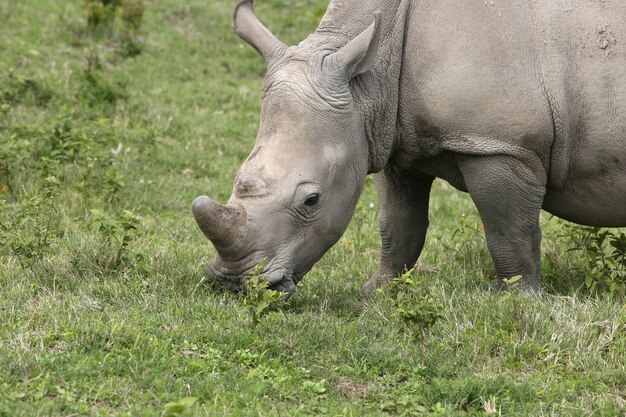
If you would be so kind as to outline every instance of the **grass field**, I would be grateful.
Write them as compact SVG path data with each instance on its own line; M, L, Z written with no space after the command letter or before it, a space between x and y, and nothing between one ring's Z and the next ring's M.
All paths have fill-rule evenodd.
M626 310L622 291L591 291L585 283L589 258L571 250L580 230L544 213L544 295L495 292L494 271L485 248L480 221L469 197L437 181L431 203L431 226L418 277L421 288L444 313L422 338L415 338L399 318L389 295L363 296L357 291L378 265L377 197L369 179L350 227L342 239L305 278L296 294L278 311L266 314L254 328L240 295L220 291L204 280L204 264L214 256L214 249L195 226L189 206L195 196L206 193L222 203L229 197L235 172L252 147L257 127L264 62L232 32L231 16L235 0L149 0L139 28L138 9L122 9L110 25L93 23L89 31L83 2L0 0L0 359L0 416L176 416L381 415L626 416ZM313 30L325 10L326 0L258 0L257 12L284 42L295 44Z

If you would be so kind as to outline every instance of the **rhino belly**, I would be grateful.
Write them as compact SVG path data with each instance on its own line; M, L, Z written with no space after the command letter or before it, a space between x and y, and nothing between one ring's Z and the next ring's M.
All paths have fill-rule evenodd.
M557 125L563 127L557 133L552 149L550 178L544 208L558 216L578 223L597 226L626 226L626 79L622 74L622 68L626 67L626 57L614 57L597 59L593 57L580 64L570 79L570 87L561 94L564 99L559 109L562 118Z
M573 174L562 189L552 189L548 187L544 200L543 209L563 219L584 225L604 227L626 227L626 154L620 165L609 167L600 163L597 175L584 178L575 178L576 166L572 166ZM620 160L616 157L608 156L604 159L615 162Z

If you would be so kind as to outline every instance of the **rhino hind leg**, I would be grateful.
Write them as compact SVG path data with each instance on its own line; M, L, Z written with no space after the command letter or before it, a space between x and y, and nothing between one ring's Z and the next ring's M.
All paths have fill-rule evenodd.
M368 294L385 285L405 270L414 266L420 254L424 244L428 223L428 211L430 190L434 178L430 177L426 178L417 177L389 165L386 169L374 176L380 203L381 258L379 267L375 274L369 279L361 289L363 293Z
M546 189L546 176L543 170L532 169L513 157L497 155L493 156L469 156L457 158L471 197L476 205L484 225L487 244L494 263L501 290L507 287L503 279L521 275L521 287L534 292L540 292L541 258L540 248L541 234L539 222L541 208Z

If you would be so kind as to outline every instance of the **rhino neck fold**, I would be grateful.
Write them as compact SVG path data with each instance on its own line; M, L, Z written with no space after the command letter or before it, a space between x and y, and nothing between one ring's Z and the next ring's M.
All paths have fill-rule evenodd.
M355 78L351 83L351 89L356 108L361 112L364 120L364 126L369 148L369 173L379 172L384 168L394 148L397 136L396 132L399 98L399 85L401 76L405 34L412 0L333 0L313 37L322 36L326 39L330 34L340 48L371 24L375 10L381 11L381 38L376 63L370 71Z

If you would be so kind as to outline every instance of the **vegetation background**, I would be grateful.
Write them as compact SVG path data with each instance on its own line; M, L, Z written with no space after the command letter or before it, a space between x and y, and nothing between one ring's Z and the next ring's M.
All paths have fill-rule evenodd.
M224 293L204 280L203 268L214 252L190 216L190 201L201 193L223 202L229 197L235 172L252 147L256 132L264 62L232 32L231 16L235 0L98 0L78 1L0 0L0 416L55 416L59 415L136 416L408 415L626 416L626 309L624 305L624 257L626 238L622 232L578 228L544 214L544 295L494 291L493 270L483 239L480 220L469 197L437 181L431 203L431 229L418 272L406 274L391 290L366 299L357 291L376 267L378 257L377 198L369 180L347 233L305 279L294 297L281 306L258 285L251 296ZM312 31L325 11L326 0L258 0L257 13L283 41L294 45Z

